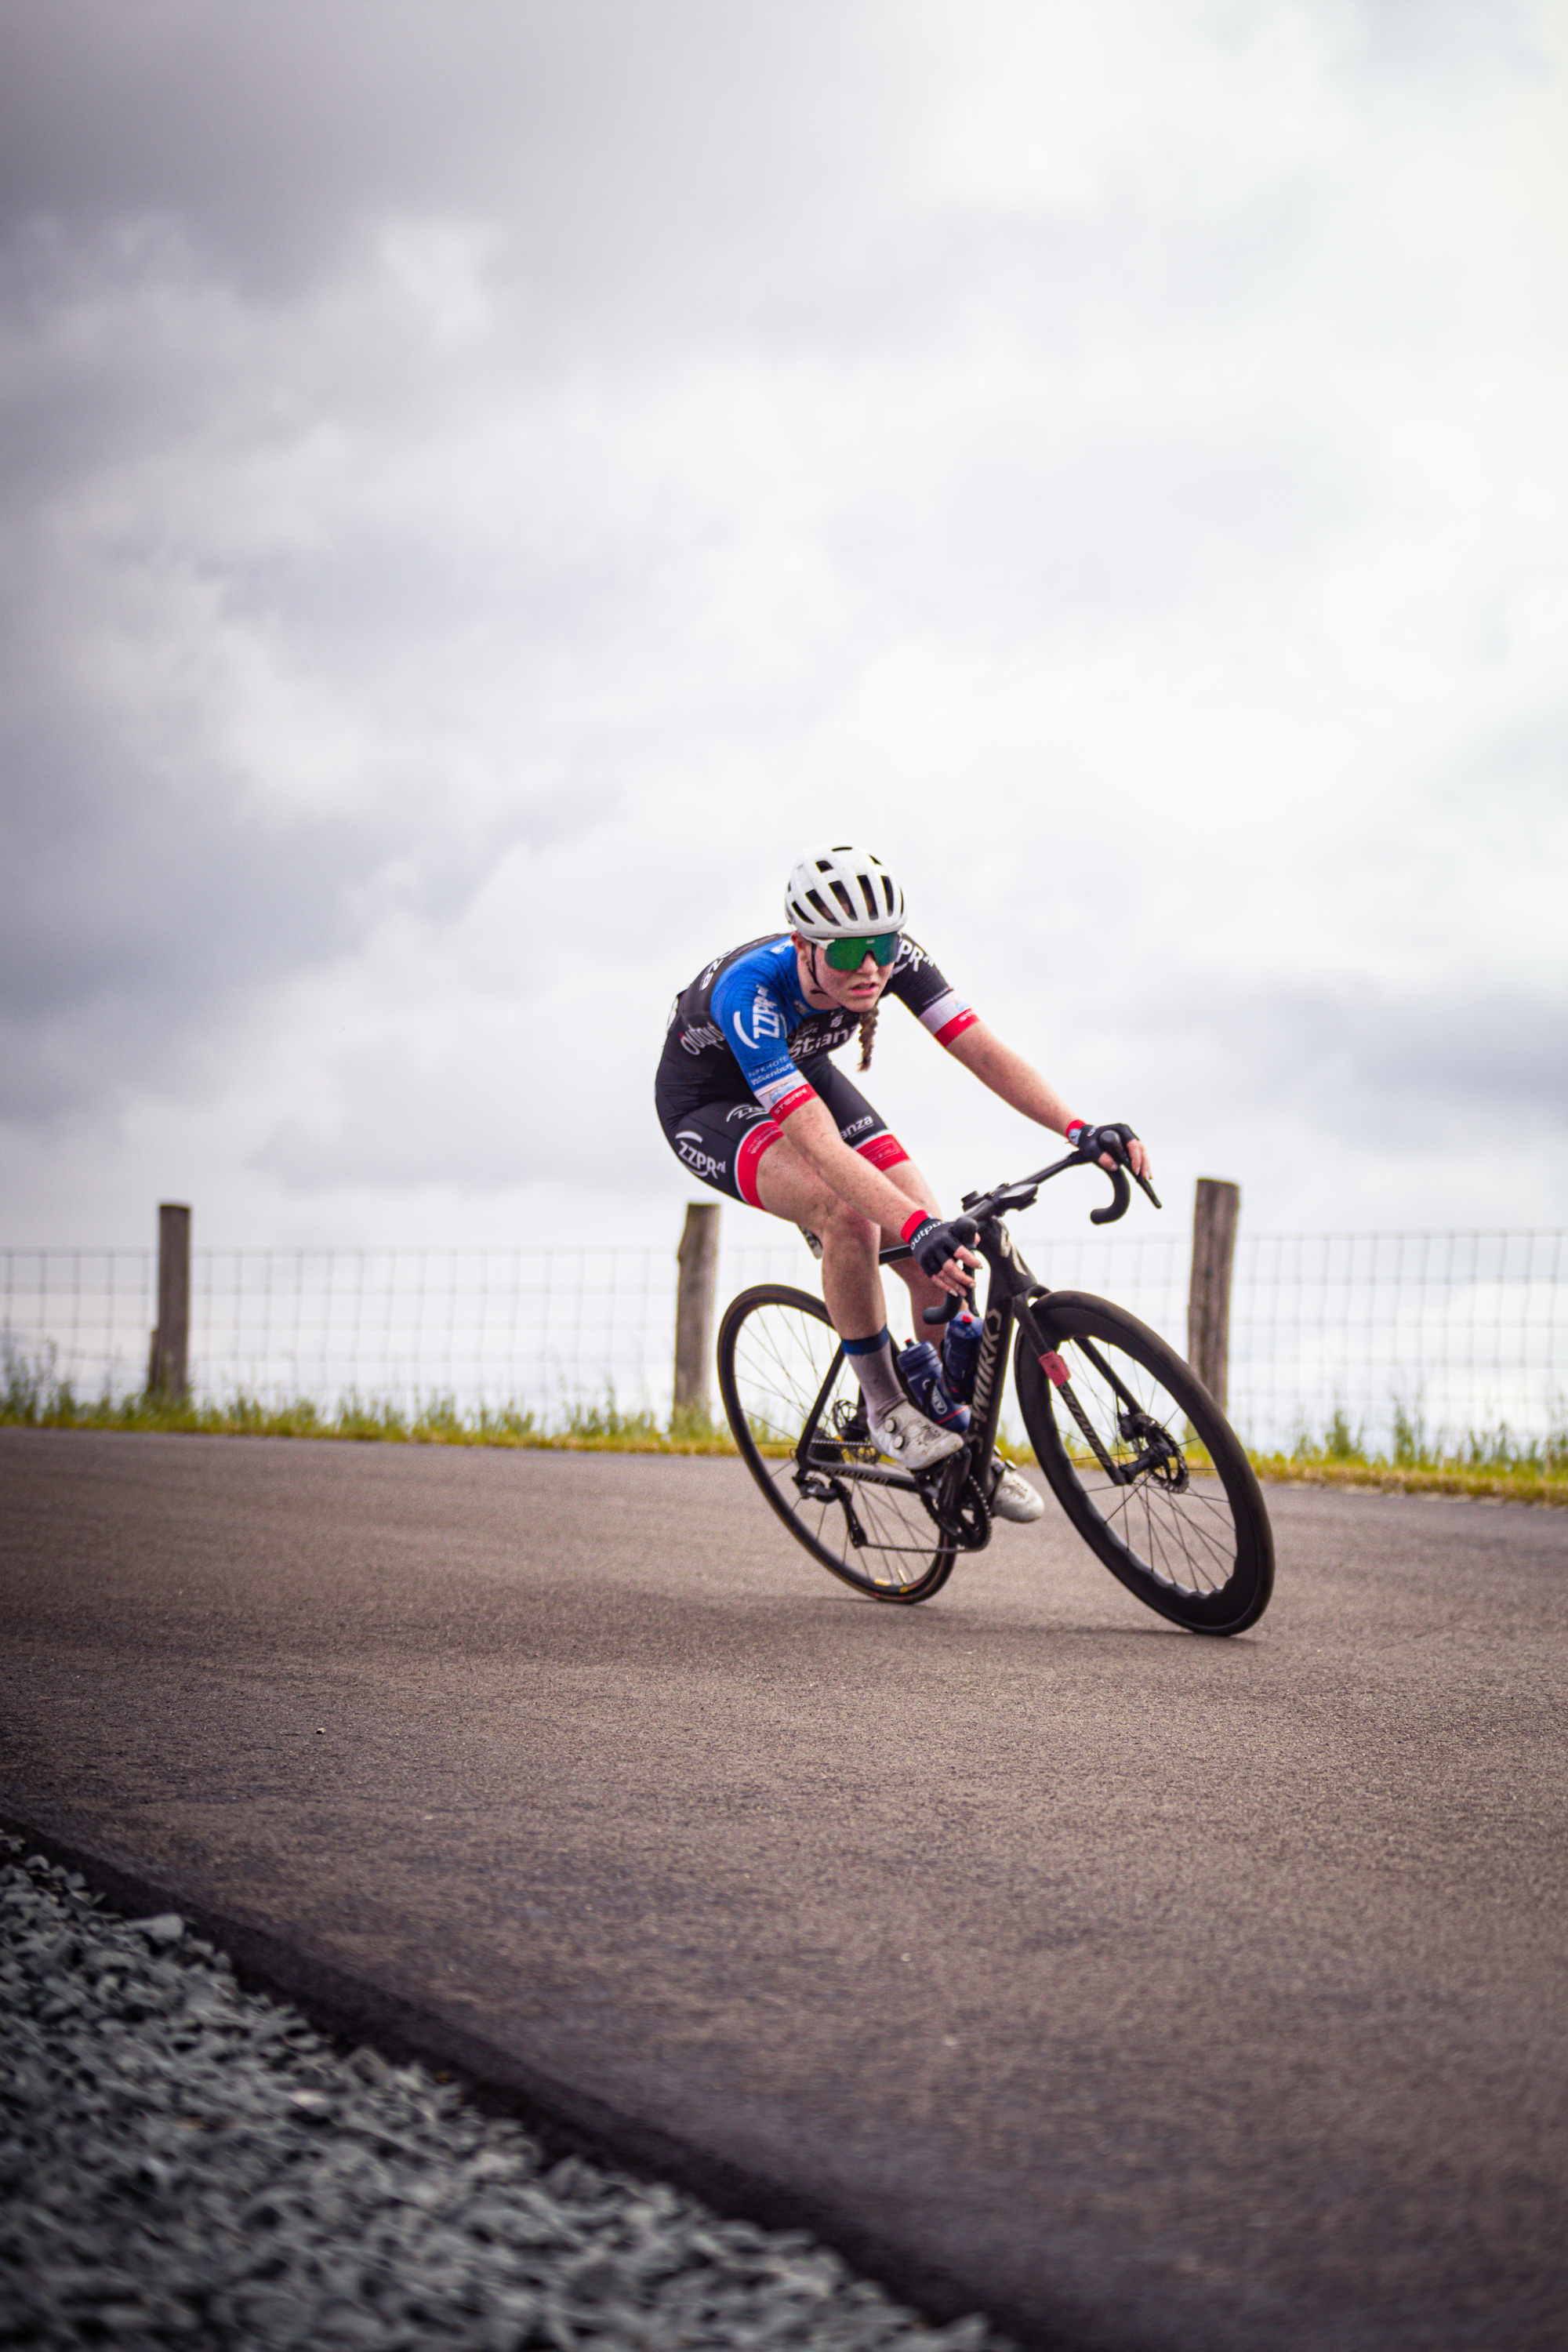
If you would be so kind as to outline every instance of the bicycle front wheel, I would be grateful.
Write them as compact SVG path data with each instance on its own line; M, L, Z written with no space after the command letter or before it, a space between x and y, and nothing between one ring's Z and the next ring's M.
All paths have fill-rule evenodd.
M1271 1528L1258 1483L1241 1445L1209 1391L1175 1351L1135 1318L1105 1300L1059 1291L1033 1301L1034 1320L1051 1342L1045 1363L1021 1328L1015 1357L1021 1412L1047 1481L1075 1528L1123 1585L1156 1612L1193 1631L1228 1636L1257 1622L1272 1595L1274 1567Z
M869 1443L858 1388L821 1300L784 1286L763 1285L739 1295L725 1312L719 1335L718 1369L721 1397L739 1451L771 1506L806 1551L837 1578L877 1601L908 1604L931 1597L950 1575L956 1552L928 1510L914 1479L879 1455Z

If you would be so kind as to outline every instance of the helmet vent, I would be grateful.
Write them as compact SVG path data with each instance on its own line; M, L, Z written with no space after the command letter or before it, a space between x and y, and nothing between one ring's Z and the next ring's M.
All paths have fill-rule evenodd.
M839 936L903 929L905 919L904 896L899 883L870 851L845 844L805 856L796 866L786 887L784 908L788 927L806 937L830 939Z

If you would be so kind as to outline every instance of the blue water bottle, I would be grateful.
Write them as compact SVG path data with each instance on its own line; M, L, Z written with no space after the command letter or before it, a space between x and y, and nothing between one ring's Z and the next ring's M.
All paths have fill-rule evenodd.
M968 1402L972 1399L978 1356L983 1335L983 1323L971 1310L961 1309L945 1327L942 1343L943 1385L955 1402Z
M898 1367L912 1401L928 1418L942 1427L966 1433L971 1420L967 1408L951 1398L944 1386L941 1360L936 1346L921 1340L904 1347L898 1355Z

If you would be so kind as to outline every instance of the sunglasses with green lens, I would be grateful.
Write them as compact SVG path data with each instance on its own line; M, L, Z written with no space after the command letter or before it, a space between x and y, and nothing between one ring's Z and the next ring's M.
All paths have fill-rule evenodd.
M890 932L873 936L839 937L825 944L826 961L831 969L843 973L858 971L868 952L879 966L886 966L894 961L899 946L899 934Z

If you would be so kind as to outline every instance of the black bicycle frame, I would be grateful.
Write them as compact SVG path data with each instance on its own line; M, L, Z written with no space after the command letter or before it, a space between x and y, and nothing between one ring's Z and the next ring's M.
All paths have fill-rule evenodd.
M1061 1361L1037 1317L1036 1307L1053 1294L1033 1274L999 1216L980 1220L974 1247L989 1270L981 1342L970 1402L972 1420L965 1450L942 1466L933 1503L941 1520L953 1512L965 1475L993 1458L1015 1326L1018 1327L1054 1380ZM1079 1405L1062 1366L1060 1383L1063 1397L1102 1469L1114 1483L1124 1483L1124 1472L1108 1454L1095 1426ZM1081 1343L1128 1409L1136 1403L1111 1370L1087 1343Z
M927 1496L942 1529L958 1538L957 1508L965 1480L994 1455L1014 1327L1021 1328L1107 1478L1115 1485L1129 1485L1151 1465L1161 1448L1120 1464L1108 1451L1094 1423L1078 1402L1068 1372L1036 1310L1055 1294L1037 1278L1020 1255L999 1213L979 1215L974 1247L989 1271L982 1334L970 1403L971 1425L963 1447L942 1464L931 1486L906 1472L870 1465L856 1468L853 1484L880 1484ZM844 1508L850 1538L858 1549L866 1541L845 1480L826 1475L808 1456L845 1356L841 1347L832 1360L795 1447L795 1485L816 1500L837 1499ZM1126 1416L1125 1433L1144 1418L1135 1396L1091 1341L1079 1334L1077 1346L1116 1396ZM1075 1163L1076 1154L1011 1189L1011 1207L1032 1203L1037 1184ZM1127 1178L1120 1167L1113 1174L1113 1202L1090 1216L1094 1223L1112 1222L1124 1213L1128 1200ZM879 1264L892 1265L912 1255L907 1244L880 1250Z

